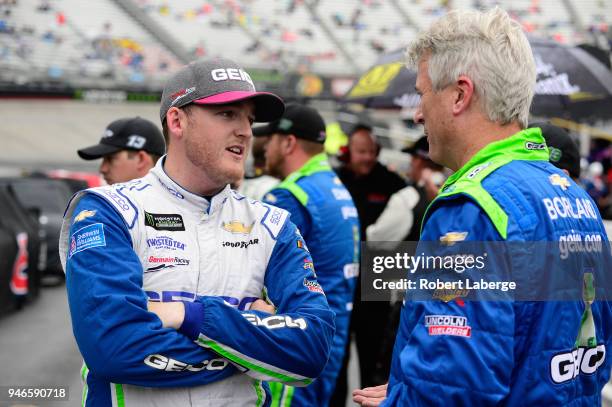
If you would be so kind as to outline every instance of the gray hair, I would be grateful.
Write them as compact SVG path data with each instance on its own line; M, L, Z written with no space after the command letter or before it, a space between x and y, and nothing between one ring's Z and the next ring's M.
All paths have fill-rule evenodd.
M518 122L523 128L527 127L530 106L533 97L536 80L536 69L531 47L518 22L512 20L506 12L496 7L486 12L459 10L453 11L436 21L409 46L406 52L407 66L416 68L420 59L424 56L429 56L428 72L435 92L441 90L455 81L461 75L466 75L473 81L476 95L489 119L502 124Z

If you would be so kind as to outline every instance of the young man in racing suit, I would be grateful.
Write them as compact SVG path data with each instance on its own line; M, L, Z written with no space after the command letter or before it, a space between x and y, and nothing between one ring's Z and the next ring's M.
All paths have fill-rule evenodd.
M326 137L324 120L316 110L310 107L291 103L286 108L283 117L265 126L254 129L254 136L269 136L265 151L267 173L282 179L280 184L264 196L264 201L288 210L302 234L315 263L318 280L325 291L330 307L335 314L336 329L329 361L320 377L311 385L299 389L277 383L271 384L273 400L278 401L280 406L327 406L334 390L348 340L349 326L359 261L359 225L356 208L348 191L330 167L323 147Z
M536 77L535 63L529 44L519 25L500 9L485 12L453 12L440 19L408 48L409 62L418 65L417 90L422 96L414 118L424 125L429 141L431 159L456 171L447 181L425 215L420 246L432 242L456 243L462 240L492 245L502 241L507 248L519 242L560 247L561 242L571 237L581 241L596 240L605 244L596 255L601 260L593 270L596 285L610 285L610 249L597 209L586 193L561 171L548 162L549 155L539 128L525 130ZM599 290L594 298L556 301L465 301L461 298L448 301L406 301L402 312L388 386L354 391L354 400L364 406L498 405L511 406L579 406L601 405L601 390L610 375L610 359L607 355L612 345L612 313L609 292ZM507 265L531 278L528 289L544 288L551 278L576 278L578 293L582 288L582 270L574 268L543 273L551 263L539 269L537 263L520 268L515 265L526 262L524 256L515 256L493 266L502 268ZM542 252L538 259L555 259ZM460 330L438 325L455 325L460 324Z
M177 72L164 88L160 113L164 130L169 136L168 153L146 177L134 181L80 192L72 199L65 215L60 244L74 334L85 362L82 374L85 384L83 399L86 406L223 406L270 405L269 388L263 381L276 381L296 386L309 385L322 371L328 358L334 331L334 318L312 268L303 266L313 261L287 211L238 195L228 185L242 177L246 152L250 147L252 121L272 121L281 115L285 106L276 95L256 92L250 76L232 61L219 59L194 62ZM263 312L262 298L276 306L276 315Z

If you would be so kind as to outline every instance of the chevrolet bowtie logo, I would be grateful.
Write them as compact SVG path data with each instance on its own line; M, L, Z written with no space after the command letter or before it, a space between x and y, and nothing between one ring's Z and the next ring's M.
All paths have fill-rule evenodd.
M455 245L453 244L457 242L464 241L465 240L468 234L468 232L449 232L439 238L440 242L446 246L450 246Z
M241 222L237 221L227 222L229 223L223 222L222 224L222 228L230 233L245 234L245 235L250 233L254 225L254 223L249 226L247 226Z
M552 185L555 185L561 187L564 191L568 189L571 185L568 179L559 175L560 174L554 174L549 177L549 179Z
M85 219L93 216L97 213L96 212L95 210L84 210L77 214L74 219L74 223L76 223Z

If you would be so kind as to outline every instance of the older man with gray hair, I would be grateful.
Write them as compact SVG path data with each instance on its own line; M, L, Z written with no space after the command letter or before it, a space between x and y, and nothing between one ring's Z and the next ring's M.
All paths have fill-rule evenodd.
M409 65L418 67L416 86L421 100L414 120L423 124L430 143L430 159L455 171L425 214L419 247L428 255L426 242L440 242L449 246L463 240L484 243L487 248L502 244L508 250L518 242L559 242L571 235L585 241L592 239L608 244L601 218L587 194L559 169L550 164L547 148L539 128L526 129L536 78L535 64L530 46L518 23L496 7L488 12L454 11L439 19L410 46L407 53ZM364 406L500 405L509 406L534 406L601 405L601 387L608 381L611 366L605 352L612 348L612 310L607 291L595 291L592 275L600 288L609 278L609 269L599 266L601 260L609 262L610 250L606 249L597 254L597 261L588 272L581 267L550 271L551 264L528 263L534 258L489 252L487 273L505 270L529 275L530 288L547 286L549 277L564 273L563 278L576 282L576 297L563 301L551 301L554 291L540 301L512 301L513 296L493 301L472 301L475 291L439 297L445 300L410 301L408 295L403 307L388 386L358 390L353 393L354 400ZM566 202L569 207L557 208L550 202Z

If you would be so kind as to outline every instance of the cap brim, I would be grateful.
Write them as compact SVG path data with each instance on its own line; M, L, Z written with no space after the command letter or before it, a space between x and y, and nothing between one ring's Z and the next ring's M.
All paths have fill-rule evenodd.
M431 158L430 158L428 153L422 150L414 148L415 147L409 147L401 150L402 152L407 153L411 155L419 157L425 160L431 161Z
M271 126L268 123L267 125L263 125L257 126L252 128L252 132L254 137L261 137L273 135L274 131Z
M285 106L281 98L274 94L266 92L232 91L228 91L200 99L194 100L193 103L204 105L212 105L227 104L247 100L253 100L255 107L255 122L268 122L276 120L280 118L284 112Z
M110 145L103 144L99 144L78 150L77 151L79 157L85 160L91 160L98 159L104 156L114 153L122 149L119 147Z

